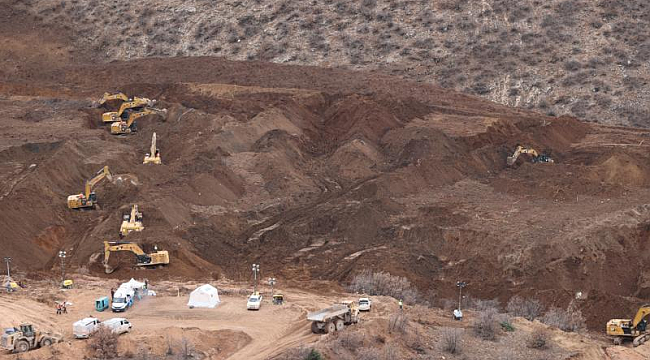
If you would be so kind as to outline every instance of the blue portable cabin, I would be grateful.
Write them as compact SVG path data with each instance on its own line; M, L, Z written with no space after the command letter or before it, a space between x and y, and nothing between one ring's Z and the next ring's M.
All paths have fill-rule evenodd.
M108 297L103 297L95 300L95 307L96 311L101 312L108 308L109 306L109 301Z

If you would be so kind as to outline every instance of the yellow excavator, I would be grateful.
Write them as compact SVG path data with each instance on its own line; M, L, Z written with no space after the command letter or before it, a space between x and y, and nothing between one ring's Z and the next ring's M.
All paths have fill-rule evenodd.
M127 120L129 112L138 111L148 107L153 107L157 101L146 98L135 97L132 99L126 98L117 111L113 112L107 112L102 114L102 121L105 123L111 123L123 120ZM125 95L120 93L124 97L120 97L120 99L124 99ZM99 104L102 104L101 100Z
M648 322L646 318L650 315L650 305L643 305L638 310L633 320L627 319L613 319L607 322L607 335L615 337L613 339L615 345L621 345L625 339L632 339L633 345L635 347L640 345L649 339L650 339L650 333L647 329Z
M115 102L120 104L124 102L128 101L131 99L125 94L120 92L118 93L111 94L107 92L105 92L102 97L97 103L96 107L107 105L107 107L111 107L107 104L109 101L112 106Z
M138 211L138 207L135 203L131 208L130 214L126 214L123 216L123 220L120 227L120 237L124 237L133 231L138 232L142 231L144 228L142 220L143 217L141 212Z
M132 111L128 110L123 113L120 120L112 123L110 129L111 134L117 135L128 134L137 131L137 125L135 121L139 118L144 116L151 115L159 115L165 118L167 113L166 109L161 109L146 107L141 110L137 111Z
M86 181L84 193L71 195L67 199L68 207L71 209L90 208L94 208L97 202L96 194L92 189L98 182L105 178L112 182L112 175L109 170L108 166L104 166L101 170L97 172L95 176L91 179Z
M535 149L531 148L527 148L520 145L517 145L516 149L512 156L507 156L507 165L510 166L514 165L518 158L522 154L527 154L531 156L533 163L552 163L555 161L547 155L543 154L540 155Z
M156 133L154 132L152 136L152 141L151 145L150 152L146 154L145 158L144 156L143 164L147 164L151 163L156 164L161 164L161 159L159 150L156 146Z
M106 273L109 274L116 270L108 265L111 252L124 251L129 251L135 254L136 260L136 266L141 267L155 267L169 264L169 255L167 250L159 251L156 249L154 253L146 254L139 245L129 242L112 242L104 241L104 258L103 263Z

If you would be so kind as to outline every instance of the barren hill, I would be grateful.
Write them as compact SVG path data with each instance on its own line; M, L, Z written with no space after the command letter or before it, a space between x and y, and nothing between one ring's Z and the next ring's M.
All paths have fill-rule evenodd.
M234 60L258 60L289 64L311 65L385 71L407 78L477 95L502 104L534 109L553 116L567 115L607 124L648 126L649 96L647 91L650 44L647 39L650 20L647 1L641 0L594 1L584 0L486 0L478 1L456 0L422 1L401 0L327 1L272 1L250 0L210 1L147 1L33 0L19 3L20 7L35 15L37 20L71 29L74 33L73 46L94 49L97 60L124 60L149 57L198 56L218 56Z
M50 26L13 7L0 8L0 41L7 45L0 52L3 63L0 87L0 170L0 246L20 269L52 271L59 248L68 249L72 266L101 276L98 258L103 240L116 238L122 213L136 202L144 213L146 230L129 238L150 247L155 244L171 251L172 263L167 269L151 273L150 277L214 275L245 279L251 262L261 263L264 273L303 283L321 279L345 282L364 268L408 277L422 290L443 298L455 296L455 281L465 279L472 297L508 299L513 294L534 295L548 304L564 306L577 295L592 328L600 329L605 319L631 313L639 298L648 297L648 237L650 182L648 131L592 124L570 117L552 117L527 110L509 107L426 84L377 73L258 62L236 62L214 57L180 57L101 62L99 54L78 45L93 36L78 23ZM166 118L141 118L138 133L123 137L111 136L100 121L101 110L90 106L105 90L155 98L170 111ZM100 210L73 212L65 207L65 196L80 192L85 180L106 164L116 175L116 181L97 186ZM511 168L504 160L520 142L551 154L555 164L532 164L525 155ZM141 165L153 131L157 131L163 166ZM122 257L124 266L115 276L128 276L131 257Z

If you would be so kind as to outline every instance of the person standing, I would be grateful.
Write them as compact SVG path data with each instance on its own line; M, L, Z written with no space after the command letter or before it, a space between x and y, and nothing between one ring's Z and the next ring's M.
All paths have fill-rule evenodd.
M111 301L113 301L114 297L115 289L113 288L111 288Z
M61 304L57 302L56 301L56 306L55 304L56 309L56 313L57 315L61 315L61 310L62 312L61 305Z
M63 314L67 314L67 309L66 302L63 302L62 307L62 312Z
M402 299L400 299L398 304L399 304L400 311L401 310L403 310L403 303Z

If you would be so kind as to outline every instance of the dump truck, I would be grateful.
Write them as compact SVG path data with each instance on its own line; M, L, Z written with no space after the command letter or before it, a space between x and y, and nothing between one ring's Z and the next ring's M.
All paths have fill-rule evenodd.
M61 341L61 336L49 333L34 330L33 326L30 324L21 324L18 328L14 327L15 328L6 329L0 339L0 345L3 349L14 352L24 352L41 347L48 346Z
M307 320L312 321L311 328L312 332L316 334L321 333L330 333L343 330L346 325L354 324L358 322L359 318L359 309L355 302L349 300L315 312L308 313Z

